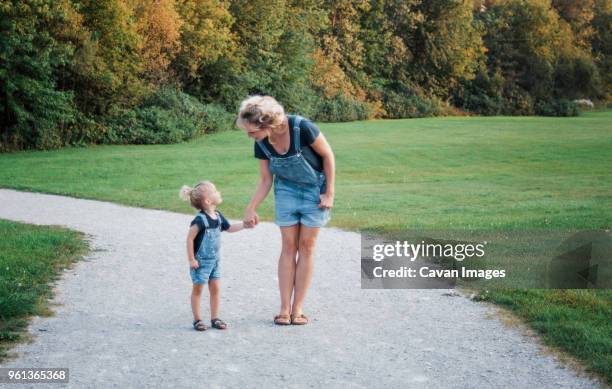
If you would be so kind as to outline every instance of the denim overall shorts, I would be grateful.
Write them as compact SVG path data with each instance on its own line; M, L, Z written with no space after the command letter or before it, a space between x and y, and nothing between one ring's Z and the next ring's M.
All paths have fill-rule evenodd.
M193 284L206 284L209 279L212 280L220 278L219 266L220 256L220 240L222 224L222 220L220 214L216 211L218 222L218 228L213 229L209 228L209 224L206 216L200 212L197 216L201 218L206 229L201 243L195 255L195 257L199 264L198 269L190 269L190 273Z
M315 170L307 161L301 152L300 129L301 116L296 116L292 130L295 149L298 153L285 157L274 157L262 141L256 141L269 160L269 168L274 177L275 213L275 223L281 227L302 224L308 227L323 227L330 219L330 209L324 208L319 208L320 200L320 195L326 191L326 179L324 174Z

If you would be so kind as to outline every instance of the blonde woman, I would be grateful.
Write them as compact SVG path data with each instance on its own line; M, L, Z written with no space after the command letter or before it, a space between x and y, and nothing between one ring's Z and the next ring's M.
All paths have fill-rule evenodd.
M256 211L259 204L265 199L273 184L275 197L275 222L280 228L282 239L282 248L278 264L278 275L281 304L279 314L274 317L274 323L280 325L294 324L299 325L308 324L308 319L302 309L313 271L313 257L316 241L320 228L328 222L334 201L335 160L332 150L324 136L315 124L301 116L285 114L283 107L271 96L251 96L241 103L236 124L250 137L255 139L255 157L259 159L260 179L253 196L245 212L244 223L258 224L259 218Z

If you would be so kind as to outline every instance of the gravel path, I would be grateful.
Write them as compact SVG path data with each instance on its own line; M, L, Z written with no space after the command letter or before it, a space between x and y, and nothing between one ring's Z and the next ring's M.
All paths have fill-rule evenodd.
M599 384L562 366L538 346L534 338L524 335L522 329L505 327L495 314L496 308L461 297L446 296L444 290L361 290L360 285L360 235L328 227L322 231L318 245L314 279L304 311L311 317L311 325L278 327L270 321L278 308L276 258L280 247L279 234L274 224L262 223L256 229L223 236L222 273L222 316L231 327L226 331L210 330L202 333L192 330L189 302L190 283L184 251L186 232L192 215L127 207L110 203L0 189L0 218L36 224L62 225L89 234L93 251L73 269L66 272L57 288L55 317L35 318L30 327L34 342L16 347L18 357L0 365L4 367L70 367L70 388L204 387L261 388L277 387L438 388L512 387L517 388L593 388Z

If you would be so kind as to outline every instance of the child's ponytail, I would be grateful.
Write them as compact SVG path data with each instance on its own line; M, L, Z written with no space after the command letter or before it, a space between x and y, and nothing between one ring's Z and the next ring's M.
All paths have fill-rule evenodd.
M194 189L186 185L183 185L179 192L179 197L184 201L190 201L191 199L191 194L193 190Z
M209 181L201 181L196 185L192 188L186 185L182 186L179 192L179 196L182 200L187 201L196 209L200 210L202 206L202 199L204 198L206 190L212 186L212 183Z

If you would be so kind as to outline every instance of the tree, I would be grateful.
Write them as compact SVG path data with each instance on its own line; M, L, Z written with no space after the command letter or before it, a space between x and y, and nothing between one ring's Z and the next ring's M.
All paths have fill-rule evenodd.
M603 78L601 87L602 91L602 97L605 97L608 101L612 100L612 0L596 0L594 16L592 23L594 31L592 46L592 52L601 74Z
M76 119L72 93L56 90L55 71L67 61L72 50L70 45L57 43L49 33L49 27L60 25L66 20L68 3L64 1L44 0L0 0L0 33L2 37L0 41L0 115L2 119L1 125L0 150L20 148L45 148L58 147L64 144L63 131Z
M554 66L557 54L557 49L561 44L559 18L555 11L551 9L549 1L543 0L512 0L489 7L482 17L486 27L485 40L488 51L488 58L489 72L500 72L505 80L504 95L510 102L508 110L522 114L532 114L534 103L532 97L544 99L551 93L553 85Z
M75 0L76 5L83 18L83 25L90 37L76 54L72 70L75 76L75 82L74 86L81 110L90 115L105 116L115 107L131 107L137 104L147 91L146 84L141 76L144 70L143 60L141 56L142 39L137 31L131 7L121 0Z
M487 1L482 11L477 13L479 22L483 23L485 44L487 49L487 67L480 70L475 83L467 83L464 95L458 100L469 101L480 107L478 112L513 114L530 114L552 110L543 107L557 104L555 100L570 98L587 97L596 92L599 76L589 53L581 48L577 43L571 27L551 6L550 0L509 0L507 1Z
M595 0L582 0L578 1L572 0L552 0L552 5L557 11L560 17L570 25L575 39L575 43L581 48L585 50L590 50L594 32L592 25L592 21L594 17Z
M183 22L175 8L175 0L138 0L134 5L136 20L136 30L140 36L141 43L140 54L143 64L142 74L149 83L156 87L166 84L171 80L172 75L169 67L180 49L180 28Z
M359 85L360 79L365 85L364 61L365 51L363 42L360 38L362 14L370 9L370 3L366 0L326 0L323 5L328 14L328 21L320 36L319 43L320 49L317 53L318 64L333 71L328 75L321 72L315 72L313 76L322 76L318 78L314 78L313 82L328 95L339 93L355 98L360 101L365 101L367 96L363 85ZM335 83L327 83L332 78L340 82L339 88L333 92L329 86Z
M235 19L233 30L237 37L239 44L239 56L244 59L244 69L241 84L245 85L250 93L273 94L274 87L273 82L282 65L280 55L277 51L286 22L286 12L287 8L285 0L239 0L232 2L231 11Z
M408 83L407 65L413 60L413 56L400 35L400 23L394 24L394 19L398 17L396 13L398 6L406 6L406 2L399 4L394 2L381 0L374 0L370 2L370 8L363 13L359 36L359 40L363 42L364 53L363 60L364 64L363 69L376 85L387 85L391 83Z
M229 2L217 0L177 0L176 7L183 22L180 29L180 49L173 63L172 67L178 76L185 91L207 102L218 102L232 110L237 99L244 95L244 89L236 79L241 73L242 59L237 51L237 37L232 31L234 19L229 10Z
M317 21L321 16L320 2L316 0L303 1L267 0L257 0L253 1L239 0L232 3L231 11L236 21L233 28L239 43L239 56L243 58L241 75L237 78L238 83L244 87L246 92L273 95L290 111L299 111L304 114L310 114L315 97L311 88L309 77L312 64L311 54L314 49L313 34L319 29Z
M460 83L473 78L479 62L483 47L480 33L473 23L472 2L463 0L429 0L415 4L414 11L420 16L415 22L414 32L408 34L409 39L404 40L414 57L410 67L415 82L431 93L444 98L448 97L453 88L458 87Z

